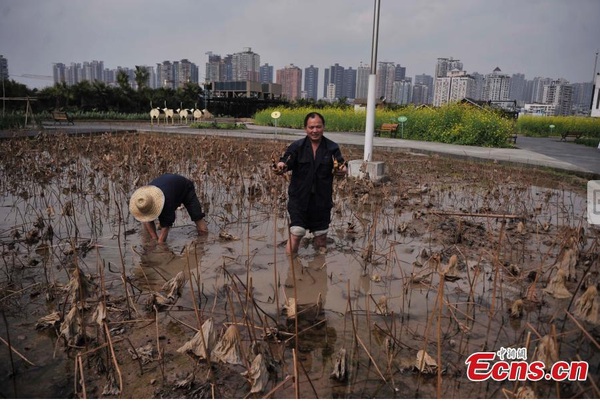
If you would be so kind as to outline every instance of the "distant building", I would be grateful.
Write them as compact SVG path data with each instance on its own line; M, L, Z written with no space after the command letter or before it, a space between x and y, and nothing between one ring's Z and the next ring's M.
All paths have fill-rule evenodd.
M341 93L342 97L349 99L355 99L356 95L357 70L352 69L352 67L348 67L350 68L344 70L343 75L343 88Z
M260 82L260 56L256 53L252 52L251 48L247 47L241 52L233 54L231 59L232 71L232 77L234 81L244 81L246 80Z
M335 87L335 94L334 98L338 99L342 97L344 92L344 72L345 68L337 63L329 68L325 69L324 86L324 97L331 99L328 95L329 85L334 83Z
M290 101L296 100L301 98L302 70L292 64L290 64L282 69L276 70L276 83L281 85L282 91L282 97Z
M260 82L263 83L273 83L274 71L274 67L269 65L268 63L263 65L260 68Z
M525 100L524 93L525 95L525 75L521 73L517 73L512 75L510 79L509 98L516 101L522 104Z
M412 99L412 81L409 77L408 79L398 80L393 83L392 97L390 101L399 105L406 105L410 103Z
M312 66L305 68L304 73L304 89L305 95L307 99L312 99L316 101L318 98L318 80L319 68Z
M491 74L487 74L485 77L484 84L483 99L481 100L488 101L502 101L509 100L510 82L510 76L502 73L499 67L496 67Z
M446 77L442 77L436 78L433 106L438 107L448 103L458 102L466 98L473 98L473 95L475 87L474 79L464 71L456 69L448 72Z
M457 70L462 71L463 69L463 63L458 60L451 58L438 58L437 61L435 71L435 78L441 78L446 77L449 72L453 70Z
M543 99L542 103L554 105L554 115L560 115L564 116L571 115L572 103L572 87L566 80L560 79L551 81L549 85L544 85L543 94Z
M474 99L478 101L485 99L484 98L485 76L484 75L477 72L474 72L470 74L474 81L474 85L473 98Z
M357 69L356 82L356 89L355 98L366 99L368 95L368 82L369 76L371 72L371 69L369 65L363 65L361 62Z
M524 105L523 109L521 114L529 115L546 116L553 116L555 107L554 105L550 104L530 103Z
M424 104L432 104L433 102L434 79L432 76L425 74L415 75L415 78L413 88L412 103L417 105Z
M376 97L380 99L386 99L386 101L391 102L393 97L393 84L395 80L396 72L396 66L394 62L379 62L378 64L376 76Z

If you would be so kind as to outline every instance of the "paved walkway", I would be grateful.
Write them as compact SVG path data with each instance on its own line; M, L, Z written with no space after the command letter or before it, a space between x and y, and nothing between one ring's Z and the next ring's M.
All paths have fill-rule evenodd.
M445 144L412 140L375 137L373 141L374 152L373 161L377 160L376 149L391 149L398 148L419 153L436 153L450 155L455 157L494 160L498 162L547 167L555 170L571 172L589 179L600 179L600 149L576 144L571 141L561 142L557 137L547 138L519 137L515 148L490 148ZM130 130L142 132L159 132L189 134L207 134L224 136L245 137L286 140L292 140L305 135L304 130L248 125L248 130L200 130L181 125L151 125L147 123L130 123L120 122L114 123L96 122L92 123L76 122L74 126L68 125L57 126L47 125L45 131L62 130L72 134ZM364 146L364 133L333 133L326 132L326 136L340 144ZM14 133L0 130L0 138L18 135L37 135L39 130Z

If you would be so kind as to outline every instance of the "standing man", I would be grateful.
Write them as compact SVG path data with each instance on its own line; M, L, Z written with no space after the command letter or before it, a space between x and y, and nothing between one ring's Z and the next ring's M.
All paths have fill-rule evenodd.
M282 173L289 169L292 173L288 191L288 211L290 218L290 235L286 250L288 254L296 254L301 240L308 230L314 234L314 245L317 249L326 246L327 234L331 219L331 212L333 205L333 174L342 176L346 174L347 168L338 145L324 136L325 120L321 113L311 112L305 116L304 123L306 137L293 142L287 149L276 166L278 172Z
M138 188L131 197L129 205L130 211L135 218L142 223L152 238L161 243L166 242L169 231L175 221L177 208L183 203L191 219L195 224L199 235L208 233L207 227L201 205L195 191L194 183L185 177L175 174L165 174L156 178L148 185ZM158 235L154 221L158 218L161 230Z

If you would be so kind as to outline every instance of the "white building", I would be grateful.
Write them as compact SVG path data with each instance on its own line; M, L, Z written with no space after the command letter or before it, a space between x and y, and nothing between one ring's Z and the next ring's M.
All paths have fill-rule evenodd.
M455 69L448 72L446 77L436 78L433 106L438 107L448 103L457 102L462 100L465 98L473 98L475 87L475 82L473 78L464 71Z
M510 76L502 73L500 68L496 67L492 73L485 76L483 92L483 100L488 101L502 101L509 100L510 84Z

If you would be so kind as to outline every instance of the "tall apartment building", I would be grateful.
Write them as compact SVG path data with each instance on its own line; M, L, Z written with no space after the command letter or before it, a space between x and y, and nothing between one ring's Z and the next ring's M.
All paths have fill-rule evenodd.
M343 75L343 82L342 97L349 99L354 99L356 96L356 88L357 74L357 70L352 69L352 67L348 67L350 68L344 70Z
M225 73L226 69L224 59L222 59L220 55L213 54L212 52L207 52L208 57L208 61L205 66L205 82L223 81L227 81Z
M457 70L462 71L463 69L463 63L459 60L451 58L438 58L435 69L435 78L446 77L449 72L453 70Z
M392 95L391 102L395 103L399 105L406 105L410 103L412 99L412 82L411 78L406 79L393 81Z
M510 76L502 73L499 67L496 67L493 72L485 76L483 96L482 100L487 101L505 101L509 100L510 82Z
M53 82L54 84L64 82L66 82L66 65L63 63L53 63Z
M8 65L8 60L2 55L0 55L0 80L4 80L9 78Z
M593 86L592 82L586 82L582 83L576 83L572 84L573 88L573 94L572 98L573 106L582 111L590 108L592 97Z
M369 76L371 72L371 69L369 65L363 65L361 62L357 69L356 87L356 91L355 98L358 99L367 99L368 93L368 82Z
M103 81L104 63L101 61L94 60L91 62L83 62L81 75L80 78L83 81L91 81L89 82L98 81Z
M232 81L251 81L260 82L260 56L256 53L252 52L251 48L247 47L241 52L233 54L231 59L232 71Z
M425 74L415 75L415 78L413 88L412 100L411 102L418 105L421 104L433 104L433 98L434 80L432 76Z
M393 84L395 80L396 74L396 67L395 63L391 62L379 62L376 75L376 97L380 99L385 98L387 102L392 102L393 94Z
M521 73L516 73L511 76L510 80L509 99L517 101L518 104L523 104L525 100L525 88L526 84L525 75Z
M544 85L543 94L543 103L546 104L554 105L554 115L571 115L572 101L572 86L564 79L550 81L550 84Z
M402 81L406 79L406 67L403 67L399 64L397 64L395 68L395 75L394 80L397 81Z
M535 77L533 80L532 85L530 103L544 103L543 98L544 86L551 84L552 78Z
M433 106L438 107L448 103L457 102L462 100L465 98L473 98L475 83L473 78L464 71L456 69L448 72L446 77L442 77L436 78L434 98Z
M267 63L260 67L260 83L273 83L274 72L274 68Z
M315 67L312 65L304 69L304 90L307 99L318 100L318 80L319 68Z
M484 99L485 77L484 75L477 72L472 72L474 73L468 74L473 78L474 82L473 99L479 101Z
M328 96L329 84L335 84L335 98L339 99L343 97L344 89L344 72L345 68L337 63L331 67L325 69L324 84L324 90L323 94L325 98L332 99Z
M292 64L276 71L276 83L281 85L281 93L282 97L290 101L296 100L301 98L302 70Z
M171 89L175 89L175 77L173 71L174 71L173 64L169 61L164 61L161 63L157 63L156 67L157 75L157 79L159 87Z

